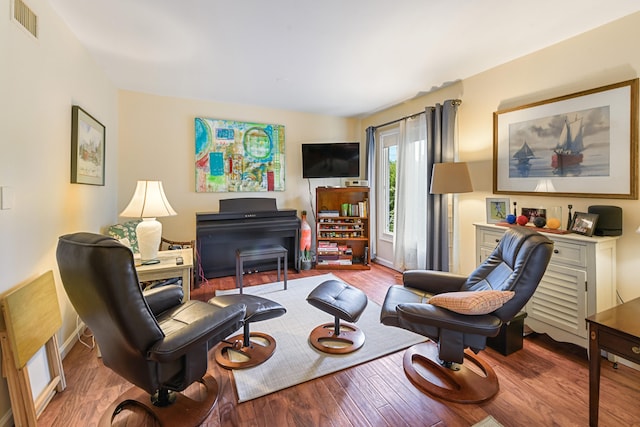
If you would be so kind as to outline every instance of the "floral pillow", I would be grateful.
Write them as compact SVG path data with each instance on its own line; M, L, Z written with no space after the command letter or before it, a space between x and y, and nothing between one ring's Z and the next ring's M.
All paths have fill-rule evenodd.
M491 313L501 307L516 294L512 291L484 290L486 291L465 291L444 293L435 295L430 298L428 303L462 314L478 315Z
M142 221L138 219L139 220L133 220L120 224L116 224L109 227L107 231L108 235L118 240L122 243L131 248L134 253L139 253L138 245L138 241L136 233L136 227Z

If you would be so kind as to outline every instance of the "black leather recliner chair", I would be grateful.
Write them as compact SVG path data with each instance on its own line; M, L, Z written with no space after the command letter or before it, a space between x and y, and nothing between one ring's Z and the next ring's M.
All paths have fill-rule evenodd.
M418 344L406 351L403 364L405 372L411 381L422 390L442 399L463 403L475 403L487 400L495 395L499 388L496 374L489 365L474 355L485 348L487 338L498 334L503 323L508 322L521 311L536 289L545 272L553 250L553 241L526 227L510 227L492 253L469 277L444 272L420 270L406 271L403 275L403 286L395 285L389 288L381 312L381 322L386 325L394 326L413 331L437 342L437 346L430 342ZM451 292L485 290L514 291L513 297L492 313L477 315L462 314L428 303L433 295ZM464 360L475 364L475 370L461 364Z
M206 373L208 365L208 349L242 327L245 310L243 303L221 308L194 299L183 303L181 286L169 285L143 293L139 285L132 252L113 238L93 233L76 233L60 237L57 249L57 261L65 290L80 318L93 332L105 365L136 386L126 392L110 406L103 416L100 425L110 425L114 416L124 405L134 404L145 409L164 425L199 426L211 411L217 399L218 387L215 379ZM196 401L179 392L198 381L206 390L206 397Z

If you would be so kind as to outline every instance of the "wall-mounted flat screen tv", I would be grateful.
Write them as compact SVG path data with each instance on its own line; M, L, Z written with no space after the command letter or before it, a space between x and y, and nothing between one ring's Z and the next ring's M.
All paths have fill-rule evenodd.
M360 146L359 142L340 142L338 143L308 143L302 144L302 168L303 178L352 178L360 176Z

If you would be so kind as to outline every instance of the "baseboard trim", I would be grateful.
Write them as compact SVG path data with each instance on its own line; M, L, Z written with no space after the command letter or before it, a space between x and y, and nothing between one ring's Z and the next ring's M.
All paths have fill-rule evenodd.
M64 359L69 352L73 347L78 340L79 336L86 327L83 321L79 321L74 333L69 336L60 347L61 358Z
M13 414L11 409L9 409L0 419L0 427L13 427L14 425Z

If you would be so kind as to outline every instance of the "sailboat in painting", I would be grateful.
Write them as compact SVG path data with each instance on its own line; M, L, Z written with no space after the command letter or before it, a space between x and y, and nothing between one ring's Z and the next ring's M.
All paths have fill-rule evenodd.
M583 139L583 130L582 119L577 118L572 123L566 119L557 145L552 156L551 166L556 170L562 172L563 168L579 165L583 160L583 156L582 151L584 150Z
M516 167L519 172L521 176L528 176L531 167L530 163L529 163L531 159L535 158L533 151L527 143L528 142L524 141L523 145L512 157L517 160L517 165Z

